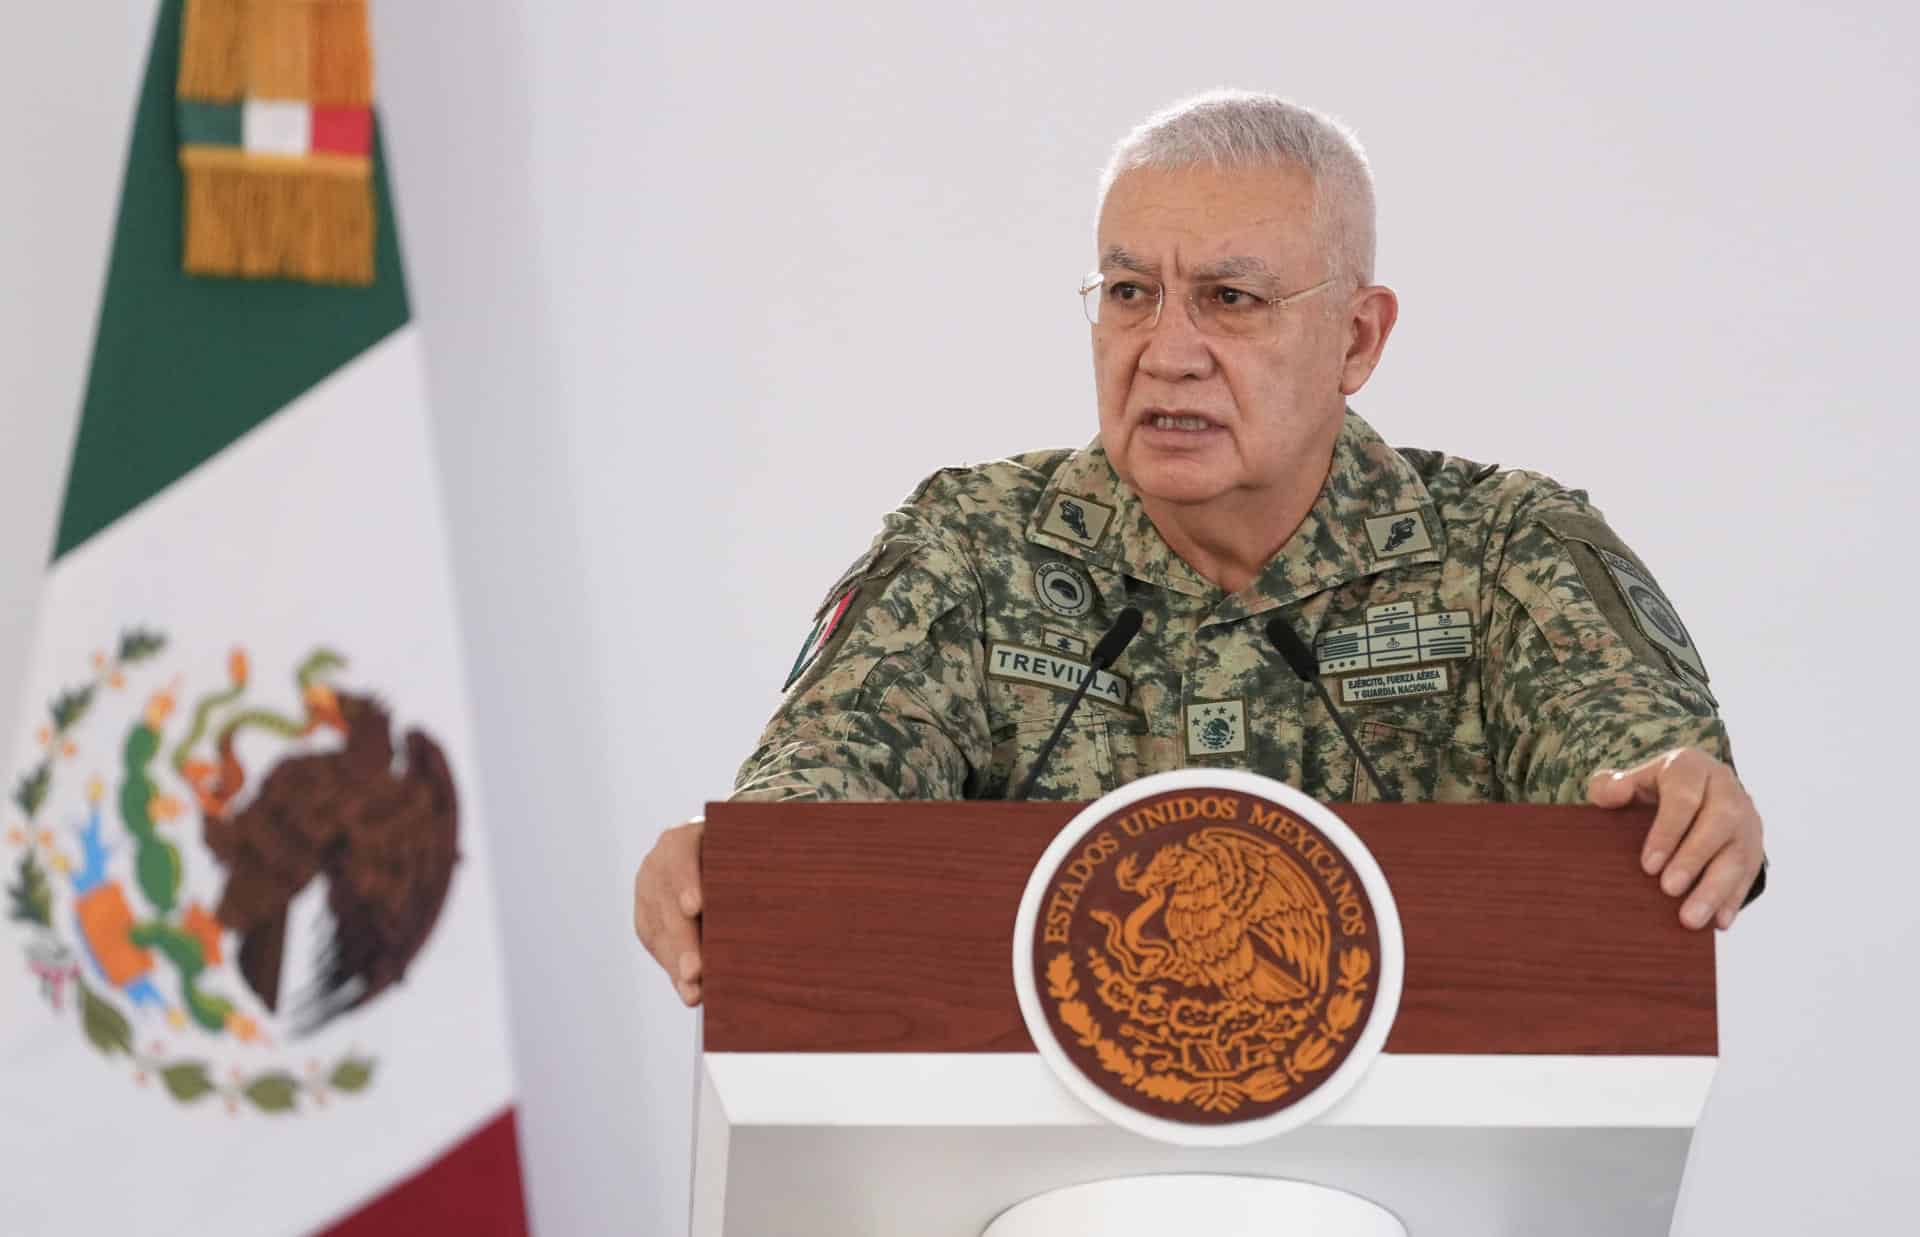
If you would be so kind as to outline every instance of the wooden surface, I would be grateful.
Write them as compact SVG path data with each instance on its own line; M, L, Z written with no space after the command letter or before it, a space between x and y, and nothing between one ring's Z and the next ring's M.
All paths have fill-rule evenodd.
M1019 1012L1011 965L1013 920L1031 868L1080 804L926 803L711 804L704 844L705 1049L748 1052L1032 1052ZM1677 923L1678 906L1639 871L1637 857L1651 812L1519 805L1384 804L1334 807L1372 850L1394 891L1407 943L1407 977L1387 1052L1716 1055L1713 932L1688 932Z

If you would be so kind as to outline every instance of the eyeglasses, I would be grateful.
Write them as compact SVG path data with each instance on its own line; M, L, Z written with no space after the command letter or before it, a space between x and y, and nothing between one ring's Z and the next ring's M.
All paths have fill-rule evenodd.
M1330 278L1308 288L1284 296L1268 297L1234 284L1211 282L1195 284L1185 298L1193 323L1201 333L1214 337L1241 339L1262 337L1272 334L1275 311L1330 287L1334 281ZM1156 327L1166 298L1164 287L1153 280L1133 278L1110 281L1107 275L1095 271L1084 279L1079 290L1087 320L1096 327L1118 330Z

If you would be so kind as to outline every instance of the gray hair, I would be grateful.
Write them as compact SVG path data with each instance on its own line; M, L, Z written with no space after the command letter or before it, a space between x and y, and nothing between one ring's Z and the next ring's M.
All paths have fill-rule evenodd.
M1234 90L1215 90L1179 101L1148 118L1119 142L1101 176L1098 196L1101 207L1118 176L1136 168L1177 169L1206 163L1214 167L1244 167L1289 162L1306 169L1315 184L1314 220L1329 253L1330 276L1349 276L1361 285L1372 282L1376 239L1373 180L1366 157L1353 131L1336 119L1274 95Z

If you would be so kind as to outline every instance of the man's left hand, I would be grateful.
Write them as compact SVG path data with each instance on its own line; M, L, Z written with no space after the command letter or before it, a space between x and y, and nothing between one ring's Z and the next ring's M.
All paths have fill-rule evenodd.
M1600 770L1589 782L1588 799L1598 807L1617 808L1633 804L1657 804L1656 818L1642 846L1642 870L1658 876L1662 890L1675 898L1686 896L1680 912L1681 924L1693 930L1713 921L1723 930L1731 926L1763 863L1762 823L1755 806L1730 767L1699 748L1674 749L1626 771Z

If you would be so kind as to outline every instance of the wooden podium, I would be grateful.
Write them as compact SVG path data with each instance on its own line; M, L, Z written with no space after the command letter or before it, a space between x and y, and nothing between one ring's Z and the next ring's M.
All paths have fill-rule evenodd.
M1021 1021L1010 967L1015 913L1033 864L1082 804L944 803L710 804L703 851L705 1002L698 1079L691 1233L696 1237L976 1237L1005 1208L1050 1189L1114 1176L1166 1172L1245 1173L1335 1185L1391 1208L1416 1237L1668 1232L1688 1149L1717 1065L1713 932L1688 932L1637 858L1652 812L1518 805L1335 805L1377 858L1395 893L1406 941L1406 986L1386 1049L1354 1091L1314 1124L1253 1146L1221 1150L1165 1146L1104 1123L1048 1074Z

